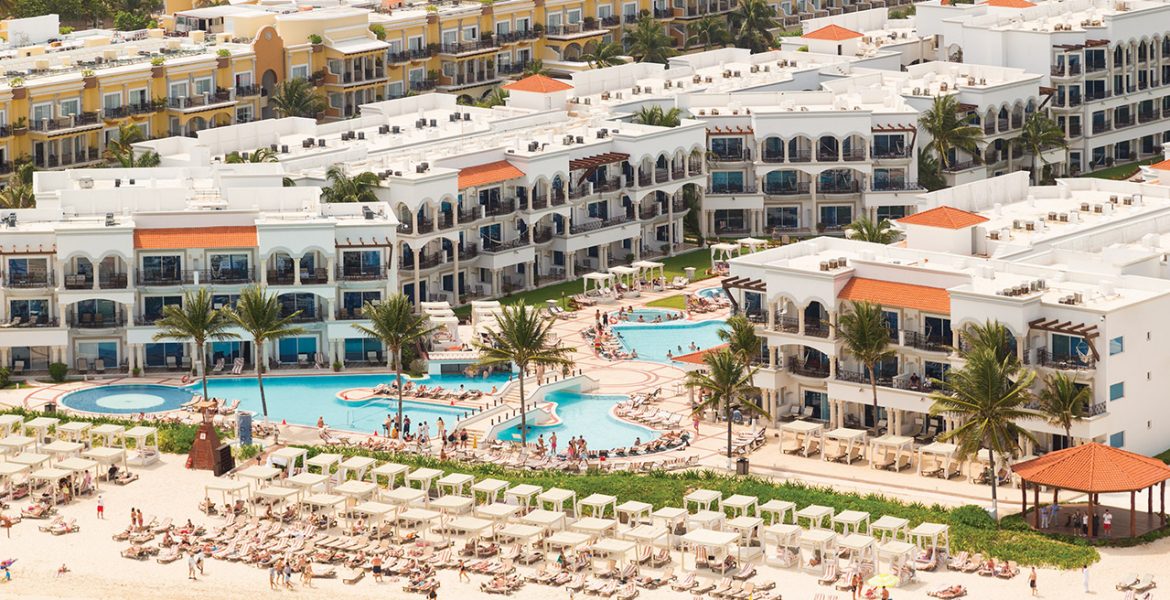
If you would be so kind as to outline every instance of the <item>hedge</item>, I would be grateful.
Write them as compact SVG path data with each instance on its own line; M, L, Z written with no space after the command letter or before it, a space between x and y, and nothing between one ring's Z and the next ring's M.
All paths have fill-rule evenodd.
M96 415L91 416L68 413L56 412L52 414L18 408L0 412L0 414L14 414L22 416L26 420L37 417L46 416L60 419L62 423L74 421L80 421L92 423L96 425L105 424L115 424L124 426L128 428L144 424L158 428L159 447L162 452L174 454L185 454L189 453L198 429L197 425L162 422L154 422L144 423L136 420L124 419ZM227 439L235 436L231 429L217 428L220 439Z

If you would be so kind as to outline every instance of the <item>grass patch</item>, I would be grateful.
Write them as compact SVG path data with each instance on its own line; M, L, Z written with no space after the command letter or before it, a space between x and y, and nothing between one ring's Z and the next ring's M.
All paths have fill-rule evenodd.
M429 467L451 472L467 473L480 478L492 477L515 484L524 483L550 488L557 487L575 491L580 498L599 493L651 503L655 509L665 506L681 506L683 496L691 490L702 488L720 491L726 496L739 493L758 497L761 503L771 499L782 499L794 502L800 507L812 504L830 506L838 510L856 510L869 512L873 518L888 514L908 519L912 527L922 522L948 523L951 527L952 553L964 550L986 554L1027 565L1046 566L1069 569L1096 562L1100 556L1095 548L1012 527L996 528L980 507L970 506L949 509L937 504L929 506L919 503L907 503L872 494L865 495L839 492L827 487L810 486L799 482L778 482L758 477L734 477L709 471L674 473L661 472L644 475L593 472L573 474L551 471L517 471L490 465L459 463L414 455L370 451L345 447L307 447L311 456L323 452L366 456L416 467Z
M673 295L646 303L646 306L651 307L667 308L674 309L685 310L686 306L686 296L681 294L679 295Z
M1162 159L1159 158L1150 158L1141 161L1123 164L1099 170L1083 175L1083 177L1087 177L1116 180L1124 180L1128 179L1139 172L1141 166L1150 165Z

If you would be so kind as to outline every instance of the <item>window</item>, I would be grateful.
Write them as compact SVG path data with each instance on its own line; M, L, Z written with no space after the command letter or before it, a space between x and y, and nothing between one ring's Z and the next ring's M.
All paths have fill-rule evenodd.
M147 322L152 322L162 318L165 306L182 306L182 296L159 296L157 297L147 297L143 299L143 317Z
M53 109L52 104L48 103L33 105L32 112L32 121L35 123L41 122L52 118L53 114Z
M746 231L746 222L744 216L744 211L740 209L719 209L715 211L715 220L716 230Z
M515 21L515 30L519 32L524 31L528 31L530 28L529 17L524 17L522 18L517 18Z
M495 24L495 30L497 35L501 36L506 35L510 33L511 27L511 21L500 21Z
M467 27L462 30L463 36L463 41L474 41L478 40L478 27Z
M796 206L784 206L780 207L770 207L766 209L766 228L795 229L799 227L799 217L800 207Z
M723 158L737 158L743 155L743 138L716 137L711 139L710 143L712 152L718 157Z
M301 355L308 361L314 361L317 350L317 338L312 337L281 338L278 345L278 360L282 363L297 363Z
M108 93L103 95L103 109L108 111L117 109L121 106L122 98L122 94L120 93Z
M24 324L32 324L47 323L49 319L49 305L48 300L42 299L22 300L11 300L9 304L10 308L9 313L10 318L20 318Z
M148 256L142 258L142 279L148 283L171 282L178 282L182 275L182 257L177 255L169 256Z
M608 218L607 201L601 201L599 202L589 203L587 207L589 217L592 218L604 219Z
M902 218L906 216L906 206L883 206L876 209L876 216L879 222L882 220L894 220Z
M896 340L898 338L899 324L899 313L895 311L882 311L883 319L892 339Z
M408 48L411 50L422 50L425 45L424 36L411 36L408 40Z
M873 183L873 189L877 191L890 190L902 190L906 189L906 173L905 169L886 169L880 168L874 170Z
M150 343L144 344L144 351L146 367L164 367L181 365L185 350L185 344L180 342L165 342L163 343Z
M381 299L381 292L377 291L365 291L363 292L344 292L342 304L343 310L348 311L355 316L359 316L366 302L377 304Z
M214 309L229 308L235 308L239 300L239 294L214 294L212 297L212 305Z
M86 359L91 362L101 359L107 368L115 368L118 364L118 341L97 341L95 342L80 342L77 344L75 357Z
M764 179L764 192L767 194L789 194L798 192L799 188L798 181L798 176L797 171L787 170L769 172Z
M606 4L600 4L597 8L597 17L599 20L606 19L612 16L613 12L613 8L612 5Z
M450 29L442 32L441 35L442 45L448 45L455 44L458 40L458 31L454 29Z
M374 361L382 362L382 345L379 340L370 338L346 338L344 341L345 355L344 357L346 361L366 361L373 357Z
M342 268L344 276L374 276L380 274L381 270L381 255L379 251L375 250L368 251L347 251L343 253L342 260Z
M17 283L21 282L30 283L45 283L48 279L48 260L44 258L10 258L8 261L8 277L10 283Z
M329 59L327 62L327 68L330 73L337 75L344 74L344 64L342 60L338 59Z
M80 99L76 98L63 100L59 103L59 112L60 116L70 116L80 114Z
M547 26L550 30L554 30L560 27L562 20L562 13L552 13L547 15Z
M873 156L876 158L888 158L903 157L907 156L906 151L905 134L876 134L873 139Z
M1121 431L1110 435L1109 442L1109 446L1116 448L1120 448L1124 447L1125 443L1125 432Z
M188 83L185 81L179 82L171 83L169 87L169 98L184 98L188 96Z
M209 277L210 281L223 280L234 280L247 279L249 272L249 254L214 254L209 256Z
M852 223L852 206L844 205L846 206L821 206L819 212L821 224L828 228L842 228Z
M1109 385L1109 397L1110 401L1118 400L1123 398L1125 394L1124 382L1119 382Z
M388 84L388 90L389 98L398 98L404 96L404 83L401 81L395 81Z
M743 172L735 171L717 171L711 173L712 186L714 193L742 193L744 190L744 176Z
M344 96L339 93L331 93L328 95L329 99L329 104L331 108L338 109L342 109L344 106Z
M238 106L236 112L236 121L243 123L249 122L253 120L253 106L251 105Z
M1065 361L1072 361L1078 364L1085 364L1090 354L1090 348L1084 338L1059 334L1052 334L1052 358L1056 360Z
M568 24L575 24L580 23L581 19L581 9L573 9L568 11L566 20Z
M1124 340L1122 336L1117 337L1113 338L1109 341L1109 355L1115 355L1124 352Z
M309 66L306 64L302 64L300 65L293 65L291 69L291 78L296 79L309 79Z
M953 337L950 319L946 318L928 316L923 318L924 324L924 334L927 338L929 342L936 344L952 344Z
M194 85L195 95L202 96L206 94L210 94L214 92L214 86L211 78L207 77L194 80Z

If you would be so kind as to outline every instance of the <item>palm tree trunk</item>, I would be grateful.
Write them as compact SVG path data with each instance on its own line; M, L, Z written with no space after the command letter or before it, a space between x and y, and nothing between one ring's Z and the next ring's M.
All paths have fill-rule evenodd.
M520 367L519 384L521 415L520 428L522 447L526 448L527 444L527 440L526 436L527 432L526 421L526 401L524 391L524 379L526 375L526 365Z
M876 385L876 363L870 366L870 379L872 395L872 403L875 429L877 429L879 421L879 408ZM882 433L879 429L877 431L878 436Z
M990 473L991 486L992 508L992 515L998 528L999 523L998 514L998 501L997 497L998 475L996 468L995 454L993 450L989 449L989 459L991 474Z
M268 422L268 412L263 382L263 371L264 367L263 360L263 341L256 340L256 370L264 420Z
M397 415L397 424L400 429L403 422L403 387L402 376L401 353L401 346L394 348L394 361L395 365L396 381L398 388Z
M1038 186L1039 176L1036 172L1036 154L1034 151L1031 160L1031 166L1032 184Z
M206 375L205 362L206 358L205 353L205 342L197 342L199 345L199 349L197 355L198 364L195 366L198 368L201 375L203 396L205 400L208 396L207 373Z
M733 434L731 414L732 409L730 401L727 401L725 405L725 416L727 424L727 450L728 468L731 469L733 464Z

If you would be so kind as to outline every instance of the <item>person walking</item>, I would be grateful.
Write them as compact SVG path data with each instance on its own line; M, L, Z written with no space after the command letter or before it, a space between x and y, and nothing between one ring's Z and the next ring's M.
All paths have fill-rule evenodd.
M852 576L850 583L850 588L853 600L857 600L862 592L862 577L859 571L855 571Z
M1037 579L1037 573L1035 567L1032 567L1028 579L1028 583L1032 596L1038 596Z
M458 581L470 583L470 579L467 573L467 569L465 561L460 561L458 569Z
M436 423L437 431L439 437L444 445L446 444L446 428L445 423L442 417L439 417Z
M1103 530L1105 537L1111 537L1111 532L1113 517L1109 509L1106 509L1102 518Z
M188 576L189 580L196 580L196 558L195 554L190 554L188 560Z
M103 520L104 520L104 501L103 496L99 494L97 498L97 518Z
M381 583L383 579L382 570L383 560L381 555L375 555L371 561L373 576L376 583Z
M269 582L271 590L278 590L277 583L277 573L276 564L275 562L269 565Z
M202 547L196 553L196 566L198 570L200 576L204 576L204 557Z
M550 436L550 446L551 454L555 457L557 453L557 437L554 431Z
M1085 594L1089 594L1090 590L1089 573L1087 564L1082 565L1082 575L1083 591Z
M385 437L390 437L391 430L393 429L393 419L391 415L387 414L386 420L384 421L383 428L385 432Z
M302 571L302 582L304 587L311 588L315 587L312 585L313 573L311 566L311 561L305 561Z
M286 588L291 590L295 588L292 583L292 570L291 561L284 562L283 570L285 586Z

